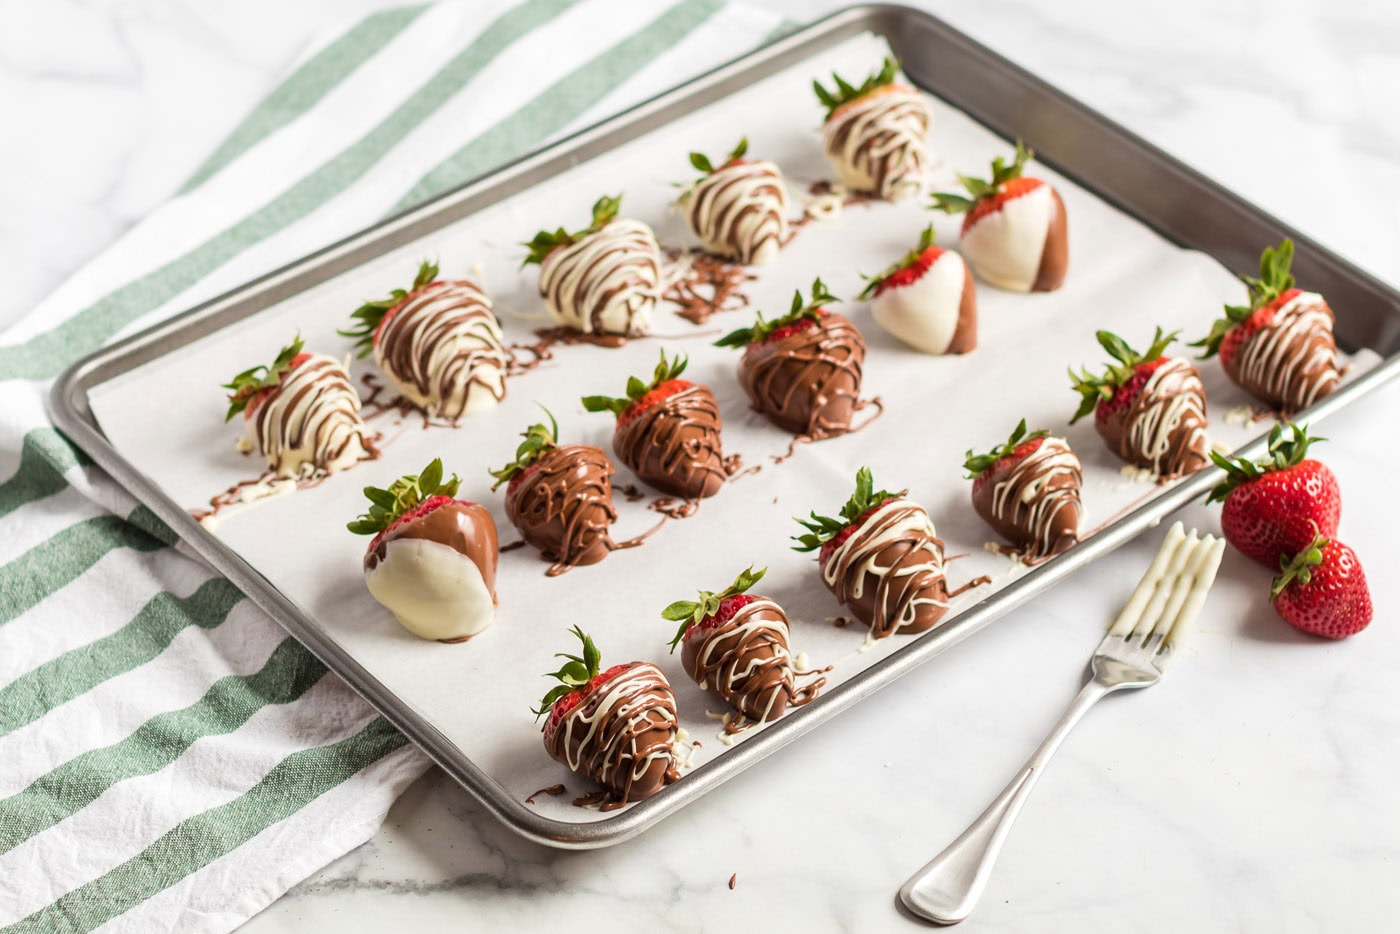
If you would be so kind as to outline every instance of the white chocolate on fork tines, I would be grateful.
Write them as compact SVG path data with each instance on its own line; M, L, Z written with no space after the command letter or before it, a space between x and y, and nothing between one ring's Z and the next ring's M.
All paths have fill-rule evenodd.
M1188 536L1179 520L1171 526L1158 553L1138 584L1131 597L1109 629L1111 635L1126 636L1139 632L1149 635L1160 635L1172 646L1179 644L1186 630L1194 621L1215 578L1224 550L1225 541L1210 535L1199 537L1194 529Z

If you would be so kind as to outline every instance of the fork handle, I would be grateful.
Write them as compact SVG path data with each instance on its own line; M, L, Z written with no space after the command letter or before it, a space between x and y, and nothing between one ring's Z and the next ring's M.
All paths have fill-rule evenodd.
M1036 751L1001 793L957 839L910 878L899 891L900 899L908 909L917 915L940 924L955 924L965 919L972 911L985 886L997 857L1013 822L1054 752L1086 711L1114 688L1090 679Z

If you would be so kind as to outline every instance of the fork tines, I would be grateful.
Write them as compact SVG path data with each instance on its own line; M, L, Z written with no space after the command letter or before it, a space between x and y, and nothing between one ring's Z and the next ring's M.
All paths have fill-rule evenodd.
M1211 535L1199 536L1194 528L1188 536L1179 520L1171 526L1156 557L1138 584L1131 597L1109 629L1110 635L1144 641L1165 642L1167 647L1175 647L1198 614L1218 569L1224 549L1224 541Z

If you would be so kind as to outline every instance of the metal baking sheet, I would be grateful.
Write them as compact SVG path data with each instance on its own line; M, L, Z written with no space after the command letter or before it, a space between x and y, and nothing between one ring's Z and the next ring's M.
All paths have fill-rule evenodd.
M1396 374L1400 298L1374 280L925 14L896 7L865 7L846 11L517 163L80 362L54 388L55 418L64 429L198 551L343 676L510 826L535 839L558 846L588 847L620 842L944 649L1202 493L1215 480L1209 471L1159 491L1067 554L1011 581L1002 581L995 593L959 604L958 613L927 636L882 645L870 665L843 680L814 704L710 758L665 793L607 816L581 811L563 816L521 803L532 788L505 787L437 725L431 711L408 702L373 672L337 634L308 613L234 550L190 521L188 497L174 494L135 465L104 436L90 399L178 350L251 325L261 313L334 288L336 279L365 269L389 270L384 257L420 249L436 234L513 197L559 180L593 158L616 151L656 130L796 65L800 69L863 31L884 37L901 57L907 74L928 91L1004 137L1024 139L1037 150L1042 163L1183 247L1203 251L1234 271L1251 271L1260 245L1290 234L1298 242L1296 268L1302 282L1327 295L1338 313L1338 338L1347 350L1387 357L1386 362L1353 379L1307 417L1318 418ZM634 367L629 362L598 366L602 387L580 386L579 391L607 391ZM509 728L519 730L521 750L549 765L527 718ZM404 471L363 467L346 476L351 490ZM551 620L535 633L548 646L541 657L566 645L557 645L568 622ZM721 584L687 575L675 579L671 596ZM604 441L598 418L568 415L575 430L589 424L590 441ZM990 443L1002 429L999 420L975 438L957 439L963 446ZM533 656L521 665L520 679L533 686L543 668ZM773 515L784 525L792 513L822 504L786 502ZM514 440L490 438L491 460L504 460ZM684 175L679 146L661 175ZM966 496L950 468L943 482L952 496ZM387 270L365 296L395 284ZM716 319L722 329L742 323L743 314ZM1123 325L1130 338L1151 324ZM883 337L863 318L868 341ZM701 534L694 528L668 530L674 536ZM814 129L804 145L820 148ZM1067 389L1057 409L1073 405ZM716 139L708 148L717 151L730 141ZM556 222L553 217L540 217L535 227ZM463 422L463 433L478 425L474 419ZM345 511L357 511L359 502L346 501Z

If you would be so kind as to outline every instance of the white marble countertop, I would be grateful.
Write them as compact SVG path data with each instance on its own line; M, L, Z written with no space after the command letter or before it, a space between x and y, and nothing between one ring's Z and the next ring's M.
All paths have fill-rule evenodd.
M1400 399L1397 385L1321 426L1332 441L1316 451L1338 474L1346 501L1341 532L1369 568L1377 621L1360 636L1334 645L1296 635L1266 605L1267 573L1232 552L1185 656L1160 688L1107 700L1072 735L1022 815L970 930L1179 930L1377 931L1393 929L1400 912L1400 798L1392 778L1400 764L1400 640L1390 615L1400 591L1388 568L1400 556L1385 491L1400 444L1389 428ZM1158 537L1151 534L1001 621L635 840L605 852L556 853L517 839L435 771L409 790L374 840L313 876L248 924L247 931L430 929L616 929L629 921L648 929L884 930L919 926L895 907L901 881L962 830L1013 773L1076 691L1102 625L1145 565ZM1400 279L1400 8L1385 0L1187 1L1149 7L1105 0L928 2L923 5L1394 284ZM6 273L0 325L19 315L166 197L325 24L386 3L369 0L204 4L183 0L8 5L0 38L0 112L25 132L0 135L0 251ZM765 0L797 19L837 4ZM1216 514L1195 506L1184 517L1214 531Z

